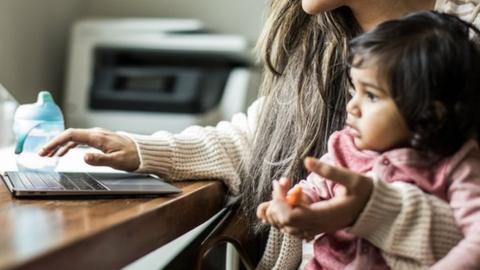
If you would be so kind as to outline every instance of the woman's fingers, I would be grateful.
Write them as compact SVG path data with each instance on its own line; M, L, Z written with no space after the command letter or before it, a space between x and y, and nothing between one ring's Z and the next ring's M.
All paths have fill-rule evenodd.
M85 162L91 165L100 166L109 166L116 169L128 171L135 171L140 166L141 162L137 147L134 141L129 137L99 128L94 128L90 129L68 129L46 144L38 153L41 156L53 157L54 155L59 156L63 156L70 150L78 145L83 144L98 149L104 153L89 153L84 156Z
M340 196L328 200L320 201L316 203L308 205L299 205L296 207L291 209L286 216L279 215L278 222L280 227L289 227L296 228L302 232L311 232L311 236L314 235L325 232L330 232L347 227L353 223L357 215L356 203L361 204L360 202L356 202L352 197ZM303 237L304 239L308 239L307 237Z
M306 168L326 178L343 186L345 190L340 190L335 197L327 201L325 205L324 213L335 219L334 223L338 224L337 229L344 225L348 226L356 220L358 216L365 207L370 197L370 195L373 189L373 180L367 176L361 175L343 168L331 166L313 158L307 158L305 161Z
M342 185L346 188L348 192L355 188L360 182L368 178L356 173L350 171L346 169L332 166L320 161L317 159L309 157L310 158L306 158L304 163L307 170L314 172L325 178Z
M312 211L318 219L326 222L320 222L318 225L319 232L331 232L348 227L354 222L358 214L357 212L358 210L357 204L361 204L361 202L356 202L353 198L345 196L339 196L333 198L329 200L319 202L311 205Z
M280 228L284 226L289 221L290 217L289 218L292 208L288 206L285 200L277 199L273 199L270 205L266 211L267 221L269 223L276 227Z
M314 172L321 176L338 183L346 187L350 187L352 181L351 177L350 172L340 168L331 166L320 161L314 158L309 157L306 158L304 163L307 170Z
M39 152L39 156L52 156L52 154L58 153L58 150L63 146L70 142L81 144L88 144L89 138L89 131L85 130L77 129L68 129L62 133L42 147L42 148Z
M317 218L311 210L309 206L299 206L294 208L290 211L289 216L287 220L280 220L281 230L284 233L290 234L302 239L309 240L313 239L316 234L323 232L321 228L323 226L318 226L318 222L315 222L316 217Z
M63 146L59 148L58 149L56 152L57 153L53 152L47 156L52 157L55 155L55 154L60 157L64 156L69 150L74 148L79 145L75 142L68 142Z
M68 129L55 138L45 145L42 148L39 152L39 156L44 156L51 155L52 152L58 154L59 148L66 145L70 142L73 142L77 144L83 144L99 149L103 151L105 143L105 132L100 129L97 128L93 129Z
M272 206L268 207L266 211L266 222L272 225L273 226L278 228L279 227L279 223L277 218L277 214L274 208L275 208L273 204Z

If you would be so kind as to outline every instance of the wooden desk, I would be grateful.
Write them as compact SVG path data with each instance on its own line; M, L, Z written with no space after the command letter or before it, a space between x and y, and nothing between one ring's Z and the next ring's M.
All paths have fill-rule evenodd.
M179 182L174 184L184 193L170 197L85 200L25 200L13 199L2 181L0 183L0 269L118 269L176 238L202 223L219 211L224 203L225 188L221 182L213 181Z

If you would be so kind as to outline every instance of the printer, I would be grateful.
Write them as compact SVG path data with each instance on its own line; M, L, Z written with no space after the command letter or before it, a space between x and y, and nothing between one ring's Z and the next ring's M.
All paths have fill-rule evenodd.
M230 119L233 114L244 111L257 95L259 71L252 63L249 44L243 37L236 35L213 34L205 31L201 22L195 20L155 19L111 19L107 20L85 20L74 25L71 37L68 60L68 66L63 106L67 126L84 128L99 127L136 133L149 134L159 130L178 132L191 125L213 125L224 119Z

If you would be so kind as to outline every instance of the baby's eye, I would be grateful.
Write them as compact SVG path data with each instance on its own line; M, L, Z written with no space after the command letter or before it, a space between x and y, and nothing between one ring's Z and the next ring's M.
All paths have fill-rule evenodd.
M377 96L374 94L370 92L365 93L367 94L367 97L370 101L375 102L378 100L378 96Z

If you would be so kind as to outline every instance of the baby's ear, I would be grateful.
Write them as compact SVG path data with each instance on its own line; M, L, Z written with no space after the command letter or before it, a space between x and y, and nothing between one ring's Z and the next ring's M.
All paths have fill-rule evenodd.
M436 116L440 123L441 122L443 121L446 113L446 108L444 104L442 102L438 101L434 101L433 104L435 111Z

